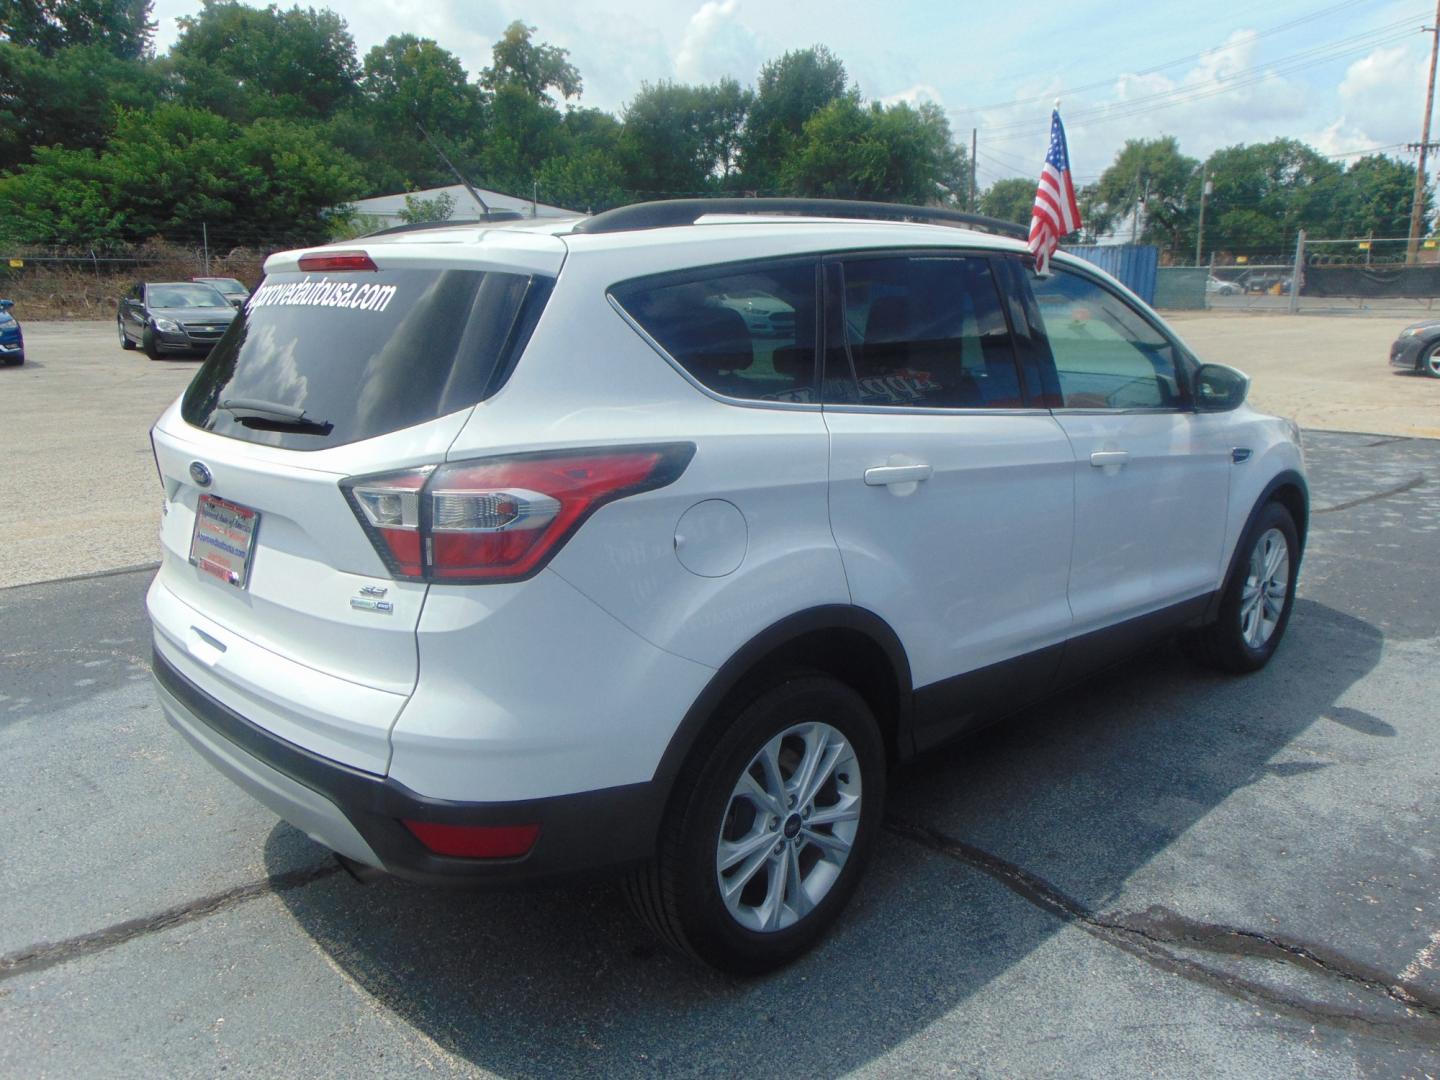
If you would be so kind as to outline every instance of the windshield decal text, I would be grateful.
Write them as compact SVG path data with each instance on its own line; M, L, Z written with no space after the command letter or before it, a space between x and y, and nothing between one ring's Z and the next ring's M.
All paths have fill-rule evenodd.
M315 306L379 312L384 312L398 291L396 286L319 278L314 280L307 276L303 281L262 285L251 297L246 310L278 306Z

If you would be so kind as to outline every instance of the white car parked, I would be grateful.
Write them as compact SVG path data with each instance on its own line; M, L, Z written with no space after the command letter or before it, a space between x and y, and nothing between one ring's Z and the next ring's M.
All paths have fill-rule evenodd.
M1286 630L1307 522L1307 491L1297 429L1245 406L1246 377L1197 360L1151 310L1107 275L1062 253L1040 279L1015 228L949 211L794 200L652 203L567 222L425 229L270 257L263 282L182 398L157 421L152 438L164 486L163 563L149 594L160 697L169 720L224 773L348 863L424 882L498 883L622 869L636 907L671 945L723 969L760 972L802 953L841 912L878 838L889 767L1050 694L1171 630L1188 630L1205 657L1237 673L1264 666Z

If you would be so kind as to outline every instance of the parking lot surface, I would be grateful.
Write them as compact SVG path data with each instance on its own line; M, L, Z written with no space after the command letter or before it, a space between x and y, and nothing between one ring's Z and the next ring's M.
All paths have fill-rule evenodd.
M741 982L710 975L660 950L607 883L520 894L454 894L385 881L362 887L335 871L323 851L228 784L165 725L149 685L144 571L0 590L0 804L6 820L0 972L0 1076L335 1076L826 1075L1422 1077L1440 1075L1440 740L1434 705L1440 688L1440 441L1310 433L1314 518L1292 625L1272 665L1241 680L1210 674L1169 644L895 776L885 842L839 930L813 954L768 979Z

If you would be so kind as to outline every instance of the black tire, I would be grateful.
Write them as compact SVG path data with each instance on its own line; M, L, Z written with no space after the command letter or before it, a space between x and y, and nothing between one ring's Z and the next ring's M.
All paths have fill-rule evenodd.
M160 354L154 340L153 334L148 328L143 332L142 339L142 347L144 352L149 359L153 361L160 359Z
M691 958L731 974L756 975L782 966L809 950L839 916L864 871L883 817L886 757L881 734L868 704L853 689L828 676L796 671L723 716L690 757L675 783L675 793L661 828L656 859L631 874L625 890L633 908L667 945ZM826 723L848 742L859 777L841 765L833 771L847 783L860 782L860 811L852 845L841 869L813 908L783 929L761 931L747 928L728 911L721 893L716 851L723 830L733 818L732 791L761 749L774 738L801 724ZM775 836L782 847L790 825L788 820ZM819 849L816 845L810 866L817 867ZM793 842L800 853L806 844L803 837ZM774 864L765 858L766 876ZM824 811L816 797L817 817ZM763 815L755 815L757 831Z
M1422 373L1431 377L1440 378L1440 341L1430 346L1422 355L1418 369Z
M1293 606L1299 565L1298 533L1290 512L1278 502L1270 502L1263 507L1241 540L1235 566L1224 590L1217 619L1197 632L1194 638L1198 659L1220 670L1238 674L1257 671L1268 663L1283 638ZM1286 544L1288 563L1285 594L1280 612L1266 638L1257 645L1248 640L1244 631L1246 593L1254 581L1251 572L1252 558L1257 546L1273 530L1278 532Z
M117 327L121 348L127 351L131 351L136 348L136 344L128 336L125 332L122 322L117 318Z

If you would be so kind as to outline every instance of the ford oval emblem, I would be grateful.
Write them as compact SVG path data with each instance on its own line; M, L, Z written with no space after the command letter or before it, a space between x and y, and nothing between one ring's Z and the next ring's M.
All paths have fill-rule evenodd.
M191 477L199 487L208 487L211 483L213 478L211 472L206 465L199 461L192 461L189 466L189 472Z

